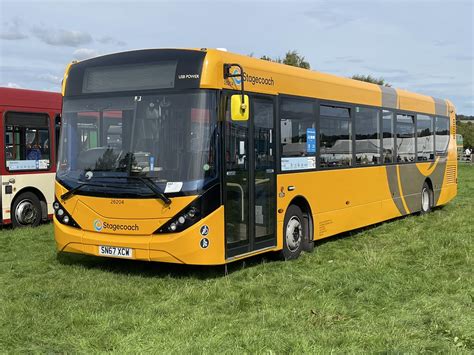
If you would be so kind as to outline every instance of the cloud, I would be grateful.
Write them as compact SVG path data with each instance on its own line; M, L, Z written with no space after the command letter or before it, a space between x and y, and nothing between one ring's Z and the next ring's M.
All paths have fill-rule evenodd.
M324 63L329 64L334 64L339 62L339 63L343 62L348 63L360 63L364 62L364 60L350 56L338 56L340 57L336 57L329 59L331 60L325 60Z
M7 82L9 83L1 84L0 83L0 87L15 88L23 88L20 85L12 82Z
M346 25L357 20L357 18L351 17L348 14L347 8L339 10L333 7L331 8L326 4L322 4L321 8L314 8L310 10L304 12L304 15L308 17L321 25L325 29L330 29Z
M462 54L458 55L455 55L450 58L452 58L459 61L472 61L474 60L474 56L472 55L467 55Z
M85 48L81 48L74 51L73 54L74 59L81 60L87 59L98 56L100 54L94 49Z
M126 44L126 42L119 40L116 39L110 36L105 36L98 38L97 41L102 44L110 44L120 46L125 46Z
M408 71L403 69L389 68L382 67L376 66L365 66L364 68L376 73L383 74L403 75L406 75L410 73Z
M29 37L22 31L21 26L21 22L19 18L15 18L11 20L4 22L2 27L3 27L0 33L0 39L11 40L19 40L24 39Z
M433 43L434 46L439 47L445 47L450 45L453 44L452 41L444 40L435 40Z
M64 46L75 47L92 42L92 36L88 33L79 31L59 29L51 29L44 26L34 26L31 31L32 31L33 35L43 42L55 46Z
M51 74L41 74L37 76L38 79L54 84L58 84L61 82L62 78L58 76Z

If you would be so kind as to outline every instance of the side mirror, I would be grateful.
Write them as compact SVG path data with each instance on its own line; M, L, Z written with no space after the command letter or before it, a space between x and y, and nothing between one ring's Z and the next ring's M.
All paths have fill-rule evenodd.
M249 99L248 95L244 95L244 102L242 102L242 96L241 94L231 95L231 119L234 121L247 121L249 118Z

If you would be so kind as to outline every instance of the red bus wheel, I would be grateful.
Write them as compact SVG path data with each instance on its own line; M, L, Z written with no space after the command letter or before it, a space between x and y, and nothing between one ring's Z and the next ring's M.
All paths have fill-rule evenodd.
M12 206L11 212L11 216L13 227L21 227L30 226L34 227L39 225L41 221L42 217L41 207L39 198L35 194L31 192L25 192L16 197Z

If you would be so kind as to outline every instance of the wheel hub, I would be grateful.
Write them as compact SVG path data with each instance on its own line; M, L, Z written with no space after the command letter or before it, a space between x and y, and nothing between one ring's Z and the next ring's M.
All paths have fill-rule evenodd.
M422 193L422 210L425 212L429 210L429 206L430 202L429 192L427 188L423 188Z
M20 224L24 225L28 225L33 224L36 219L38 215L38 212L31 201L29 200L22 200L17 206L15 211L15 215L16 219Z
M301 222L298 217L294 216L293 215L288 222L286 230L286 239L289 250L293 252L298 249L301 243L303 234Z

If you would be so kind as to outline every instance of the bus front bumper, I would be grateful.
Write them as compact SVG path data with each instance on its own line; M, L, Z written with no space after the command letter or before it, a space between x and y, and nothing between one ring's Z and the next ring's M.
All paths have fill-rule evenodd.
M99 251L101 246L132 249L131 257L120 257L136 260L198 265L217 265L225 263L224 216L224 207L221 207L192 226L179 233L140 235L128 235L88 231L61 224L54 216L54 229L57 251L101 256ZM208 226L208 232L204 237L200 231L204 225Z

